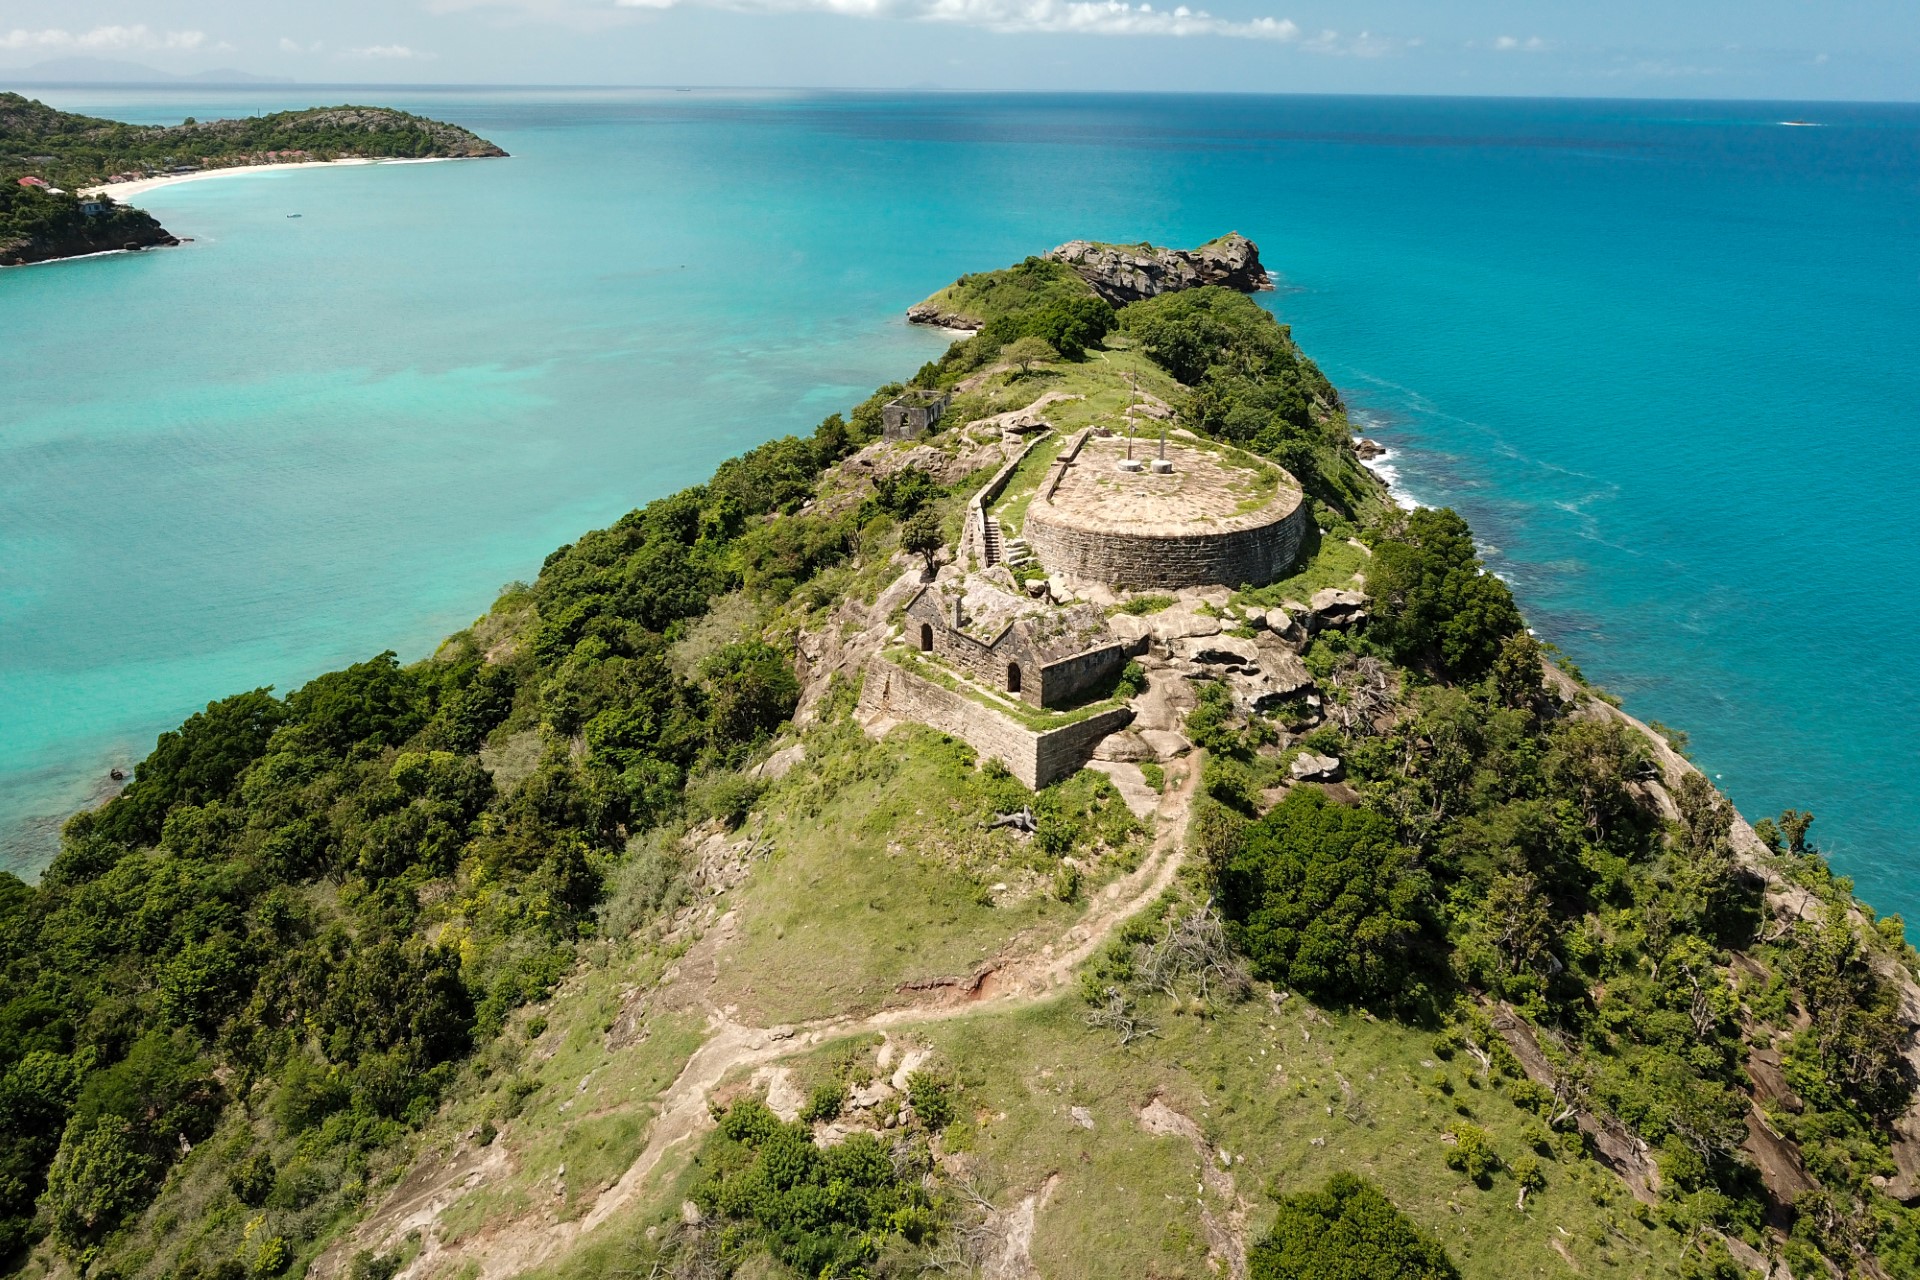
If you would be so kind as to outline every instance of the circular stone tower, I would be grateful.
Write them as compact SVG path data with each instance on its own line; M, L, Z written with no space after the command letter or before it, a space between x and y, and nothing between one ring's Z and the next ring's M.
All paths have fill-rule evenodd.
M1273 464L1227 447L1177 441L1165 442L1166 467L1125 468L1129 444L1124 438L1087 435L1066 450L1027 508L1022 535L1047 571L1124 588L1175 588L1209 585L1263 585L1292 568L1309 517L1301 490L1291 476ZM1136 461L1158 461L1159 445L1138 440L1133 447Z

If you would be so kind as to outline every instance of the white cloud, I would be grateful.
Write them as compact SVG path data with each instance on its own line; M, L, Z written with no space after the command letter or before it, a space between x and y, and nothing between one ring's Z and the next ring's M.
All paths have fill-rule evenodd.
M141 50L190 51L202 47L207 39L202 31L179 31L157 32L143 24L101 26L77 33L61 29L46 29L35 31L17 28L0 32L0 50Z
M389 60L407 60L431 55L418 55L408 46L397 44L387 44L355 48L350 51L355 57Z
M661 10L692 5L753 13L825 13L864 18L887 18L962 25L1004 33L1068 33L1122 36L1209 36L1290 42L1299 38L1299 29L1291 20L1262 17L1245 20L1225 19L1185 4L1159 8L1150 0L1130 4L1129 0L615 0L622 7Z
M1340 32L1330 29L1323 29L1303 42L1301 46L1306 51L1323 55L1372 58L1389 56L1425 43L1420 39L1400 40L1365 31L1351 36L1343 36Z
M1544 52L1550 44L1537 35L1523 39L1503 34L1492 42L1492 49L1501 52L1522 52L1529 53Z
M283 52L291 54L309 53L314 54L320 53L324 47L323 42L317 41L304 45L297 41L287 37L281 37L278 43L279 49Z

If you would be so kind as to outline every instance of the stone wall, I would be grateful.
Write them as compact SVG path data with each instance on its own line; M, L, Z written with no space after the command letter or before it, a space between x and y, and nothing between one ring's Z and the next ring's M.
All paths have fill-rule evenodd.
M986 567L985 542L985 518L987 509L1004 491L1014 471L1032 450L1045 440L1050 433L1042 433L999 469L991 479L969 499L961 542L955 558L964 565L970 555Z
M1037 674L1027 672L1027 678L1038 686L1042 705L1057 705L1068 702L1097 687L1112 683L1127 660L1128 654L1127 646L1116 642L1043 666Z
M998 758L1023 785L1036 789L1073 774L1087 764L1097 743L1133 720L1133 711L1121 707L1047 732L1037 732L965 696L908 671L879 655L868 663L859 703L861 718L868 722L881 717L923 724L967 742L983 758Z
M1047 570L1125 588L1174 588L1217 584L1233 587L1265 584L1285 574L1294 565L1310 514L1306 502L1270 524L1236 531L1165 536L1085 530L1049 519L1046 509L1038 502L1029 508L1023 535Z

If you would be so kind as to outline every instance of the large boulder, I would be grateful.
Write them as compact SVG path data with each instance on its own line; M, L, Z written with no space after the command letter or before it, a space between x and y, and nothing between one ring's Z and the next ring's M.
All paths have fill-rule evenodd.
M1249 293L1273 287L1259 259L1257 245L1235 232L1192 250L1167 249L1145 243L1125 245L1079 240L1071 241L1052 250L1044 257L1071 265L1104 300L1117 307L1165 293L1207 285L1218 285Z
M1257 643L1251 639L1221 634L1204 636L1189 636L1178 639L1170 647L1175 657L1206 666L1222 666L1234 668L1255 666L1260 662L1261 652Z
M1304 753L1294 759L1289 770L1291 777L1297 782L1334 782L1340 780L1344 773L1342 761L1335 757L1310 753Z
M1303 620L1309 634L1329 629L1344 629L1363 621L1367 615L1365 594L1356 591L1328 588L1314 593Z

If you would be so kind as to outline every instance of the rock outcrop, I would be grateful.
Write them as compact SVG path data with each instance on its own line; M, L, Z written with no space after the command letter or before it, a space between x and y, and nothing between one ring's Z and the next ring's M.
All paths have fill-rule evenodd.
M1207 285L1218 285L1249 293L1272 288L1268 275L1260 262L1256 244L1235 232L1192 250L1167 249L1147 244L1123 245L1077 240L1061 245L1044 256L1067 264L1084 277L1101 297L1115 307L1166 293Z

